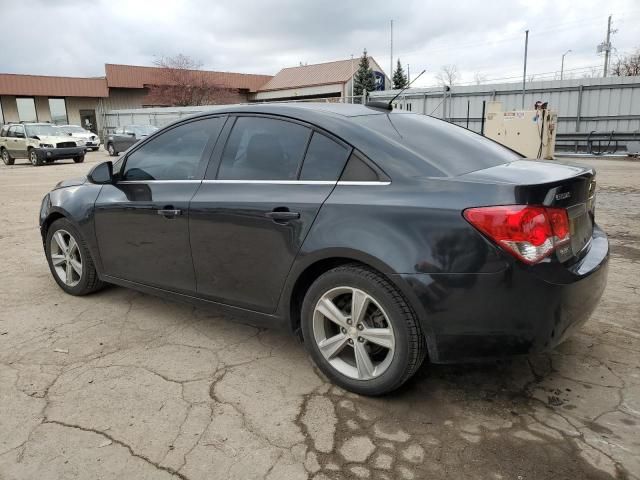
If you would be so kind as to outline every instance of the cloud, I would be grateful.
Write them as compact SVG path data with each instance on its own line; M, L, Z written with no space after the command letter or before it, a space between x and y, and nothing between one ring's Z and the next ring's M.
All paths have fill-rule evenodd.
M359 56L365 47L385 70L389 68L389 20L394 18L394 56L409 64L413 74L426 69L421 85L432 84L439 67L445 64L457 64L464 81L471 81L477 71L491 79L521 75L524 29L530 29L529 70L533 75L558 70L562 53L568 49L573 51L566 59L567 74L581 72L573 68L603 64L594 51L604 37L606 14L595 0L576 2L566 0L512 1L503 0L488 2L467 1L443 2L371 0L365 3L347 0L314 2L288 0L215 2L204 0L183 1L103 0L96 2L69 0L53 2L42 0L24 0L4 3L2 13L5 43L0 68L4 72L61 75L104 76L104 62L152 65L155 58L183 53L203 62L206 69L273 74L282 68L304 62L313 63ZM625 52L639 46L635 35L640 9L635 0L615 0L606 4L619 31L613 38L615 47Z

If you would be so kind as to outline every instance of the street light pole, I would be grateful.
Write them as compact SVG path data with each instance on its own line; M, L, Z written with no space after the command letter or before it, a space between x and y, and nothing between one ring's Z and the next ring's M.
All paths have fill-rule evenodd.
M522 87L522 108L524 109L525 104L526 82L527 57L528 43L529 30L525 30L525 38L524 61L523 78Z
M561 68L560 80L563 80L564 62L565 56L573 50L569 49L562 55Z

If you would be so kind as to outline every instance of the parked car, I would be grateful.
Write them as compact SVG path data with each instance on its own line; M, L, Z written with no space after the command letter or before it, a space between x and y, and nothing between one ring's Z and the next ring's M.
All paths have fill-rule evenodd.
M36 166L62 159L73 159L76 164L84 161L85 155L84 141L80 139L70 139L67 135L62 135L58 128L48 123L20 123L18 124L5 124L0 131L0 155L5 165L13 165L16 159L23 158L28 159L32 165Z
M85 295L111 283L203 306L216 306L257 325L285 326L300 335L314 362L334 383L360 394L379 395L399 387L416 372L426 356L432 362L449 362L532 352L553 348L590 317L606 286L609 249L607 235L595 224L595 172L591 168L523 159L519 154L468 130L431 117L359 105L319 104L269 104L225 107L176 122L138 143L117 161L99 164L84 178L62 182L43 199L40 215L40 227L46 256L55 282L68 294Z
M124 151L140 140L145 138L159 129L157 127L149 125L130 125L116 128L112 134L109 134L105 140L105 148L111 156L115 156Z
M58 127L63 133L72 137L81 139L85 142L85 146L87 150L97 151L99 148L101 143L98 135L77 125L59 125Z

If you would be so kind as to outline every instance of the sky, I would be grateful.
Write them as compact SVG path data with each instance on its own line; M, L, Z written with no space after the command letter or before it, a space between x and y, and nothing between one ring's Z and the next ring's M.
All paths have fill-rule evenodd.
M460 73L459 84L473 84L478 76L484 81L518 81L522 76L525 29L529 29L528 78L549 79L559 74L562 53L571 50L565 57L565 77L591 75L602 71L603 57L595 52L597 45L604 41L608 14L613 15L613 58L634 52L640 45L640 2L636 0L603 0L419 1L406 0L402 2L370 0L366 2L345 0L302 1L284 0L185 1L141 0L0 0L4 47L0 53L0 73L13 73L70 76L104 76L104 63L136 64L152 66L158 58L184 54L202 63L204 69L273 75L286 67L359 57L365 48L388 74L390 66L390 20L394 20L393 39L394 65L399 57L414 78L422 69L427 71L413 86L437 85L436 75L444 65L455 65Z

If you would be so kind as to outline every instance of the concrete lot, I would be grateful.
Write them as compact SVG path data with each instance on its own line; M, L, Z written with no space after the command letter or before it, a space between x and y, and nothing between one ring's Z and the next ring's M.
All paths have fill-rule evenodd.
M425 366L404 389L386 398L372 399L352 395L330 385L311 364L301 345L286 333L252 328L210 312L115 287L81 299L65 295L54 282L46 264L37 227L37 215L42 196L60 179L81 175L106 156L103 152L88 154L86 164L61 163L37 168L24 164L0 168L0 260L0 479L98 478L269 479L385 478L530 479L640 478L640 161L584 160L598 169L598 220L611 236L612 256L609 283L600 307L580 332L551 354L471 366Z

